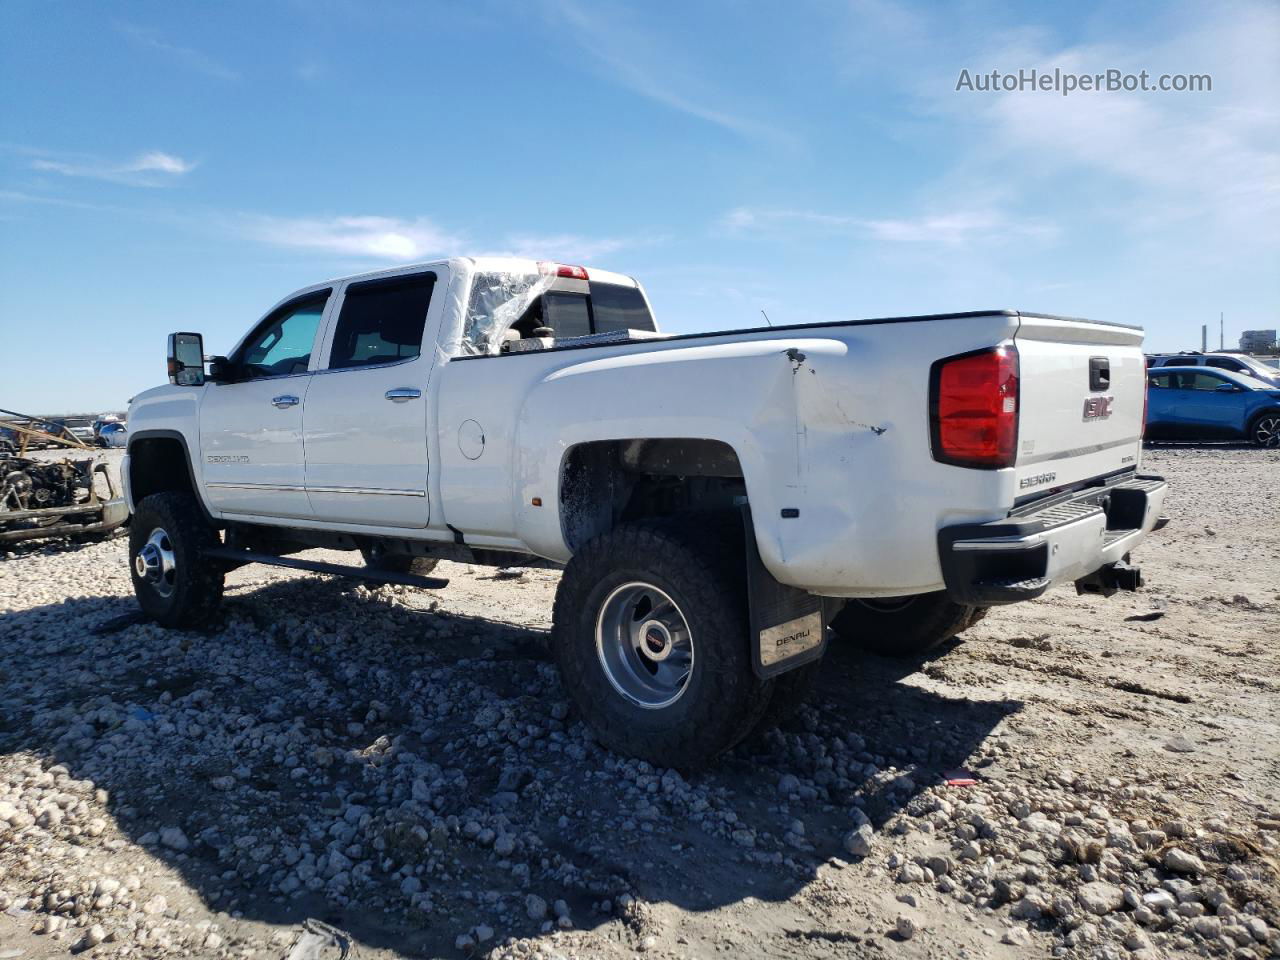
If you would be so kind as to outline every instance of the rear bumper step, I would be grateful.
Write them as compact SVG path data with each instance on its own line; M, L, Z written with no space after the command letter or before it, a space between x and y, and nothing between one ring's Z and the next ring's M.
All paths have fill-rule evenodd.
M1005 604L1038 597L1055 584L1076 580L1080 591L1109 596L1118 590L1135 590L1142 585L1141 572L1125 563L1128 553L1153 530L1168 522L1161 514L1166 488L1163 477L1133 474L1099 487L1087 488L1069 500L988 523L951 526L939 531L939 555L947 591L956 602L978 606Z

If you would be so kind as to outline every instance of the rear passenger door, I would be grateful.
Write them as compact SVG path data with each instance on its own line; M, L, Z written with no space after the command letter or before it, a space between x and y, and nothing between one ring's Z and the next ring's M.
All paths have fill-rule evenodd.
M425 350L423 344L430 314L437 315L442 297L432 295L448 280L432 270L346 284L333 314L324 361L308 392L303 417L306 487L314 516L325 521L382 526L422 528L428 525L428 381L434 358L434 336Z

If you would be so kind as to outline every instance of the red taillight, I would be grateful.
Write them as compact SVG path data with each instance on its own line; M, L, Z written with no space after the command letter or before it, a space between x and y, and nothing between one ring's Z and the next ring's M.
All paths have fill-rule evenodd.
M954 465L991 469L1012 466L1016 456L1018 425L1018 355L1014 346L1005 346L945 359L934 364L931 373L930 405L933 455L936 460Z
M547 261L539 261L538 266L541 273L547 274L554 273L557 277L584 280L589 280L589 275L583 266L560 264Z

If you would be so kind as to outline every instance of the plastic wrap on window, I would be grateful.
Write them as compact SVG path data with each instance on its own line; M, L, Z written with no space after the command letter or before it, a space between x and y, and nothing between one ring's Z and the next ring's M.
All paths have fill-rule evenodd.
M484 355L499 353L505 333L555 281L555 274L550 272L485 270L474 274L457 352L466 355Z

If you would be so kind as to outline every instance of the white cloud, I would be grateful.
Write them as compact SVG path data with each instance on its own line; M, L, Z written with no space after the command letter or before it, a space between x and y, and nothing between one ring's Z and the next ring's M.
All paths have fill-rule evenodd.
M853 217L829 214L806 210L788 209L763 209L744 207L738 207L728 212L720 221L721 226L731 231L738 231L775 226L786 223L803 223L834 228L857 226L861 221Z
M1042 218L1017 219L994 207L967 208L903 218L870 218L795 209L757 209L741 207L732 210L721 219L720 226L731 232L754 232L774 234L797 227L888 243L923 244L950 246L973 243L997 243L1014 240L1052 240L1058 233L1056 226Z
M157 151L152 151L139 156L128 169L135 172L146 172L153 171L176 175L188 173L194 168L194 164L174 155Z
M423 217L409 220L380 216L344 216L325 218L289 218L265 216L251 216L246 219L246 231L251 238L275 246L315 250L394 263L409 262L456 252L461 241Z
M1280 8L1254 9L1238 23L1197 34L1193 45L1186 36L1167 43L1163 49L1135 51L1109 46L1075 47L1055 51L1045 47L1015 48L992 55L1003 62L1027 62L1077 73L1094 73L1108 66L1136 74L1142 69L1212 73L1215 89L1205 93L1101 92L1062 97L1030 94L999 94L980 106L979 115L994 136L989 146L1042 172L1069 171L1081 176L1102 176L1130 186L1134 226L1160 228L1178 220L1197 219L1228 229L1265 228L1280 214L1280 118L1273 101L1258 97L1263 89L1280 90L1280 75L1268 67L1280 38ZM1253 64L1249 72L1216 69L1221 52Z
M168 42L154 29L125 23L117 25L117 29L136 44L155 51L186 68L220 80L234 81L239 79L239 73L212 57L198 50Z
M557 260L576 263L590 263L621 249L652 241L612 237L593 237L569 233L545 234L509 234L501 242L477 244L422 217L411 219L381 216L285 217L246 215L237 222L235 230L255 241L278 247L319 251L387 263L407 263L437 257L469 254Z
M903 219L868 220L864 223L876 239L890 242L956 245L974 242L1036 239L1047 240L1054 238L1058 232L1055 225L1041 219L1015 220L998 210L967 210Z
M641 96L749 139L791 144L795 138L775 124L749 116L742 109L727 103L728 95L715 89L688 65L690 59L674 48L666 38L646 29L641 19L610 5L593 3L589 9L572 0L551 0L555 30L563 30L566 26L582 51L594 59L605 77Z
M597 260L627 246L634 246L633 242L617 238L594 238L573 234L561 234L541 235L519 234L508 237L509 248L497 255L543 259L549 259L581 263Z
M195 164L173 154L157 151L147 151L128 161L111 161L96 156L80 154L63 154L31 148L15 148L17 152L30 156L29 165L34 169L72 177L93 179L135 186L155 187L171 183L194 169Z
M1273 240L1280 237L1280 119L1274 92L1280 88L1280 7L1251 0L1236 0L1219 5L1175 5L1135 33L1119 14L1101 13L1083 41L1067 45L1044 29L1023 26L1002 31L984 24L981 31L953 14L908 18L893 37L915 54L908 57L895 45L898 65L880 64L894 73L932 127L951 122L960 136L949 169L928 191L932 197L999 189L1008 200L1041 208L1069 205L1071 214L1117 225L1128 233L1160 241L1175 224L1211 232L1223 239ZM954 89L962 67L974 76L996 70L1008 75L1029 69L1094 75L1112 69L1135 75L1146 70L1151 83L1164 74L1210 74L1211 92L1076 91L1067 97L1055 92L973 92ZM888 0L857 0L883 11Z

